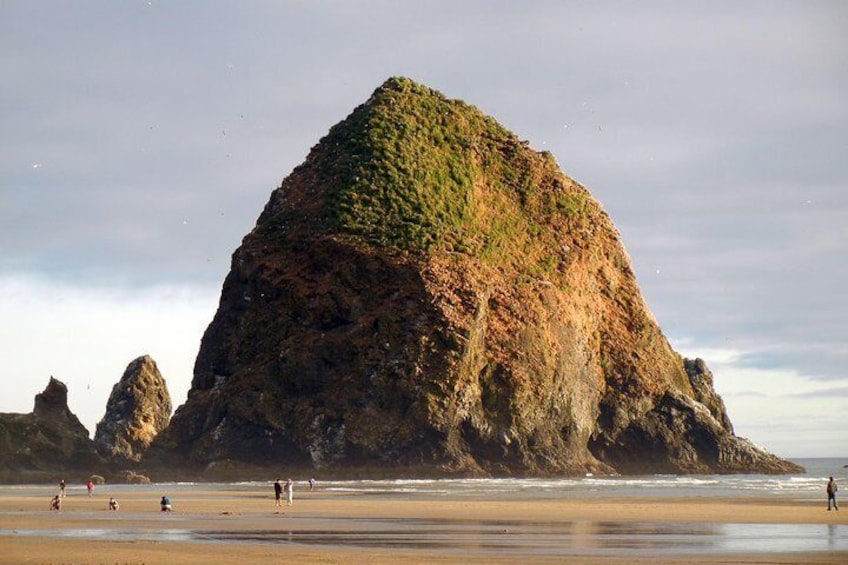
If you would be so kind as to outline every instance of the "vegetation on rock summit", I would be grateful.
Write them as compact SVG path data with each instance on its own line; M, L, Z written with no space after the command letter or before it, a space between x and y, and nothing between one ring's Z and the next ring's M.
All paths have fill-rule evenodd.
M542 275L556 266L563 247L562 232L585 216L597 213L599 209L584 189L560 173L554 158L548 152L537 153L483 112L459 100L448 100L440 93L405 78L391 78L378 88L369 100L333 128L314 150L311 160L323 191L322 223L329 231L361 238L370 244L414 252L448 251L468 254L495 265L510 265Z

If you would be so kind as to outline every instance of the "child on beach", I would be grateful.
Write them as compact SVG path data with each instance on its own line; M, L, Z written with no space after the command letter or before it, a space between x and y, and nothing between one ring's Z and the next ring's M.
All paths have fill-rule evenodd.
M53 511L60 511L61 509L61 499L59 495L55 495L51 500L50 505L50 510Z
M109 500L108 504L110 512L111 511L117 511L119 507L119 505L117 501L114 497L110 497Z
M160 508L162 512L170 512L172 509L170 501L167 496L163 496L161 499L160 504Z

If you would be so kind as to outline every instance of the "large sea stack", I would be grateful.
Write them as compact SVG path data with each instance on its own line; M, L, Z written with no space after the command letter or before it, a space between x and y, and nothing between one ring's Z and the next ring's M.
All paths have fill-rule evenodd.
M153 359L147 354L134 360L129 364L121 378L114 386L109 397L104 416L97 426L94 440L99 452L106 457L120 460L139 461L156 436L167 427L170 419L172 405L166 383Z
M157 444L199 466L223 460L322 468L338 472L379 467L393 473L434 473L547 475L591 472L787 472L799 469L735 436L703 362L687 362L672 350L640 294L628 256L609 217L584 187L562 174L551 153L539 153L477 109L404 78L392 78L325 136L274 192L256 224L234 254L215 317L203 338L189 395Z

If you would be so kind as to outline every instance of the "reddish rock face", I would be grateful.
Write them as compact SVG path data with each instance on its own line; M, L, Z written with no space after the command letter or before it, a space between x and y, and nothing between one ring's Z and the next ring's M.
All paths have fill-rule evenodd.
M288 464L340 470L377 467L419 474L553 474L595 472L683 472L788 471L798 469L736 437L702 363L688 372L646 307L615 226L586 189L561 173L550 154L538 153L474 108L404 79L391 79L325 137L272 195L255 227L235 253L216 316L204 335L188 399L156 442L159 453L178 454L199 465L228 459L257 464Z
M159 433L166 428L170 420L172 406L166 383L153 359L146 355L136 359L130 363L118 383L113 388L107 403L106 412L102 420L98 423L94 440L100 454L106 457L140 462L144 453Z

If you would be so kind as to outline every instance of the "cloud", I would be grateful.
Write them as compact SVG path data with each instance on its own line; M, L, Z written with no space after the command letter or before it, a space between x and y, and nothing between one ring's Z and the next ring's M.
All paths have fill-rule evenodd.
M809 399L819 399L836 400L844 402L848 397L848 386L842 386L840 387L830 387L793 395L788 395L791 397Z
M69 406L91 433L105 412L106 402L113 386L120 378L129 363L139 355L150 354L156 362L166 381L175 407L185 400L192 376L193 365L203 332L214 314L218 293L214 288L179 286L159 286L130 291L124 288L79 287L43 280L13 276L0 278L0 316L5 322L0 328L0 344L15 345L4 352L4 393L0 397L0 412L31 412L35 395L43 390L51 375L65 383L69 390Z

